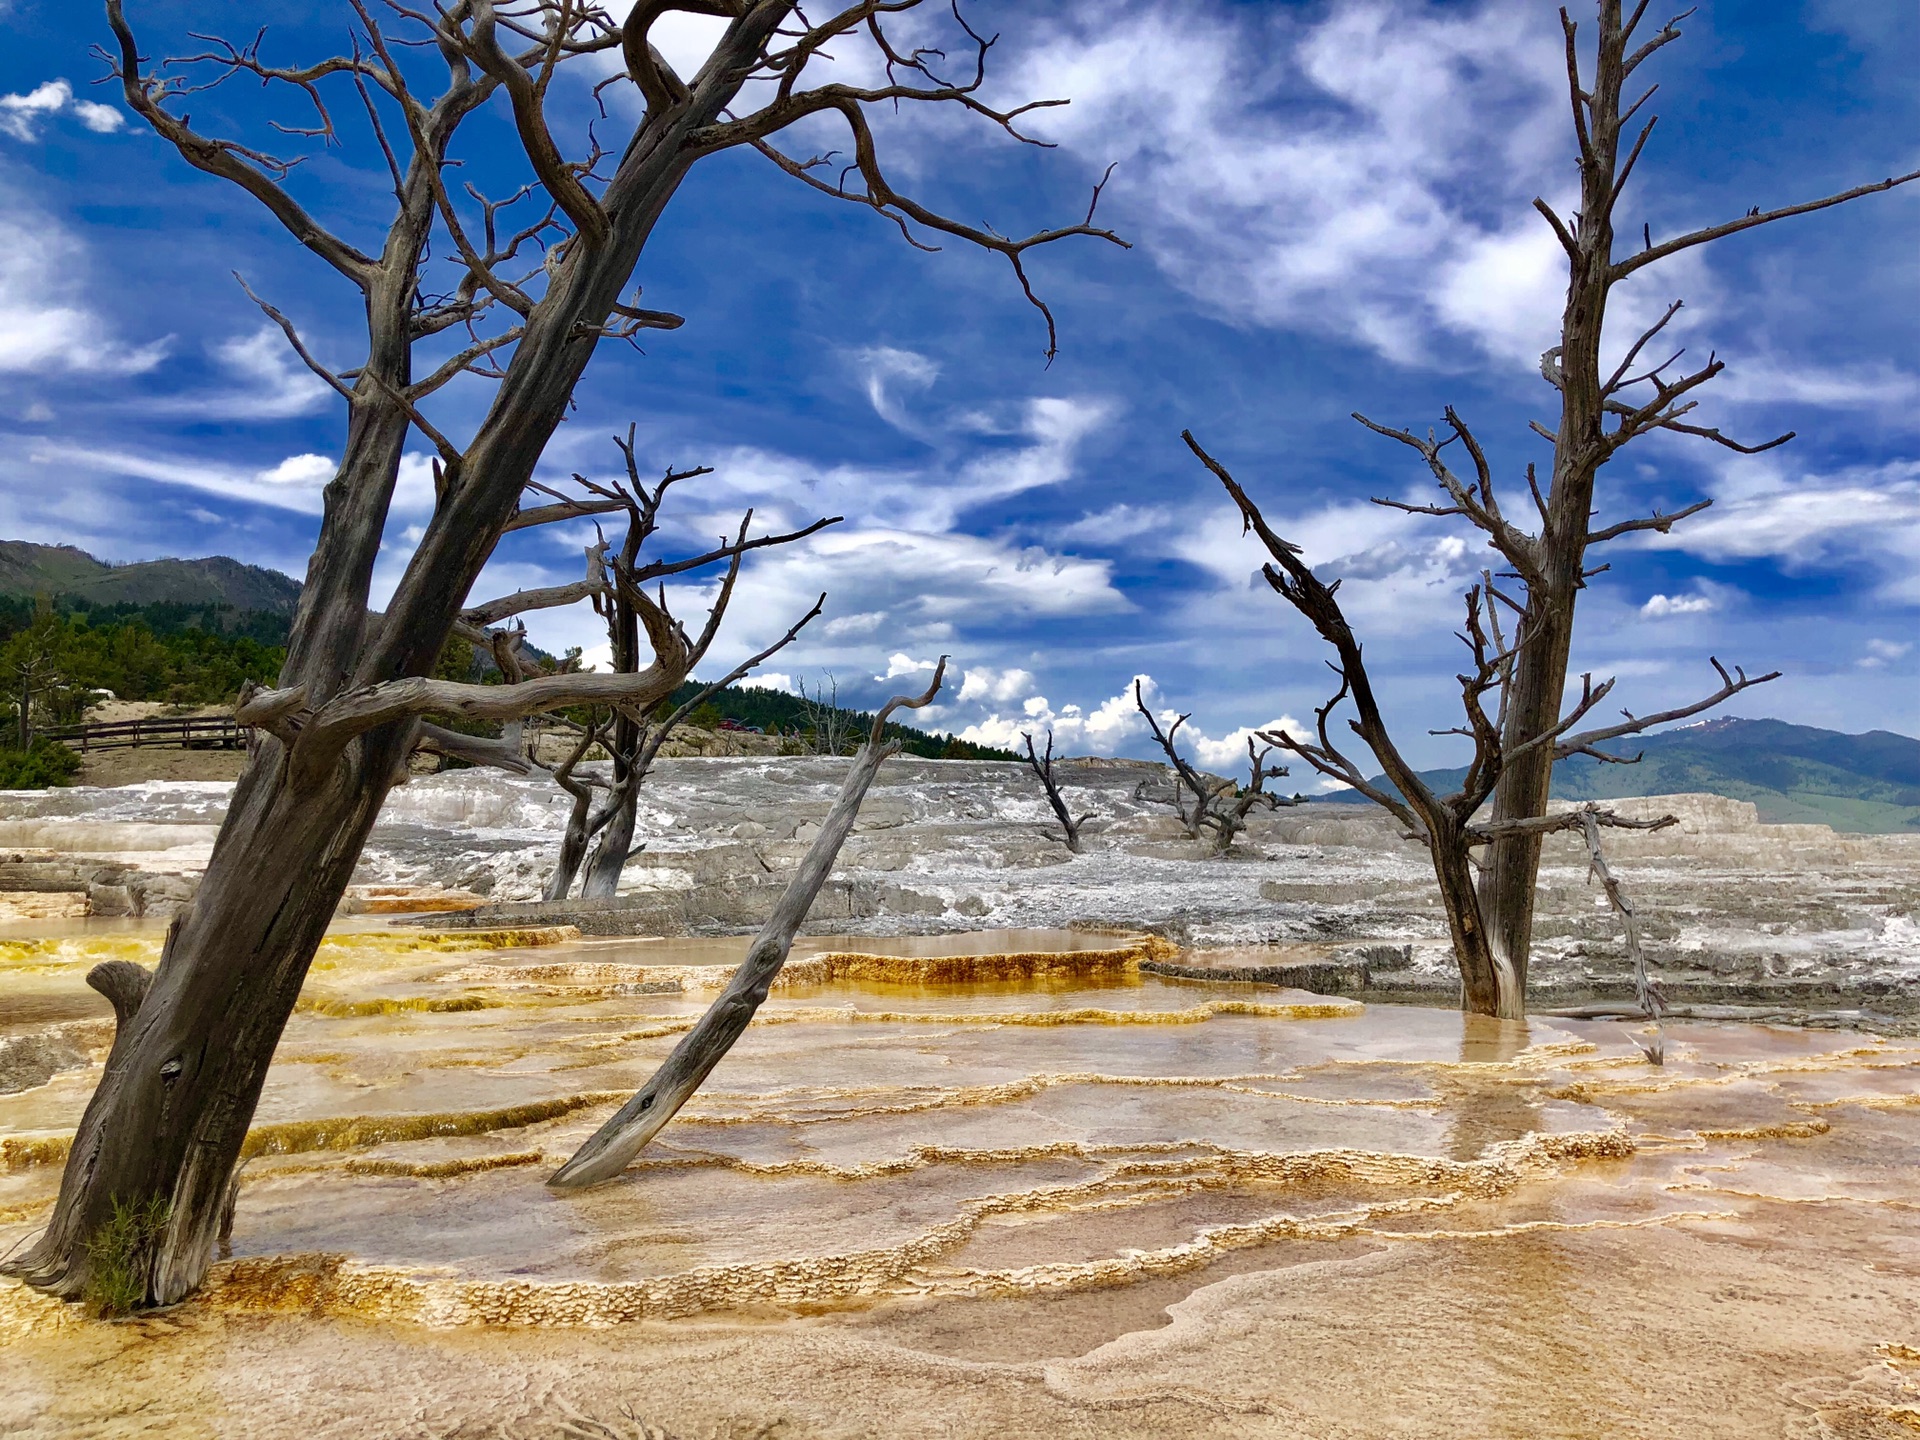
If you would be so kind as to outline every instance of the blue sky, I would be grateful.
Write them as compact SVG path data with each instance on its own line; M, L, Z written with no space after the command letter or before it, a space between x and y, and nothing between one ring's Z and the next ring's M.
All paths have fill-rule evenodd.
M1425 427L1455 404L1512 485L1545 451L1525 422L1553 414L1536 366L1558 317L1557 252L1530 199L1565 200L1574 175L1554 7L1534 0L1362 0L1269 4L978 4L975 23L1000 30L993 95L1073 99L1030 125L1059 148L1036 152L953 116L906 113L880 127L896 182L961 218L1012 231L1079 218L1094 179L1118 162L1100 212L1135 248L1074 239L1033 256L1030 267L1060 320L1057 360L1002 260L954 244L925 255L872 215L807 192L750 153L697 166L641 262L646 302L688 317L637 353L604 345L546 462L553 475L614 472L613 433L635 423L645 464L712 464L717 475L682 490L669 547L717 534L749 503L769 524L844 513L845 526L750 563L721 660L764 645L825 588L827 615L772 668L872 699L945 651L960 675L933 724L999 743L1051 722L1070 752L1143 752L1127 689L1136 674L1193 719L1203 760L1227 765L1249 726L1308 715L1329 687L1316 640L1263 584L1223 496L1178 441L1189 425L1342 590L1406 748L1426 763L1453 758L1423 731L1455 722L1458 595L1485 555L1471 533L1367 505L1370 494L1425 498L1418 459L1346 418ZM94 84L105 21L93 6L10 0L0 97L0 536L74 543L114 561L220 552L301 574L343 423L341 404L299 366L231 279L237 269L336 366L357 358L354 296L234 189L191 170ZM1625 320L1684 296L1681 340L1730 362L1702 413L1741 436L1799 431L1788 447L1753 459L1667 436L1640 442L1602 472L1603 517L1716 500L1668 541L1616 545L1584 600L1576 668L1619 676L1622 703L1651 710L1710 689L1707 655L1788 674L1734 709L1845 729L1920 732L1920 186L1742 236L1642 273L1619 307ZM1920 167L1920 11L1908 0L1708 0L1655 65L1661 123L1619 221L1665 234ZM342 147L312 150L291 185L363 244L383 222L384 170L342 105ZM587 532L567 526L504 544L481 589L575 577ZM180 50L188 30L252 31L256 6L132 2L131 16L152 53ZM310 58L341 45L344 5L276 3L268 59ZM194 99L195 121L266 142L275 111L239 85ZM423 444L405 475L378 583L391 585L431 496ZM435 417L456 436L482 413L484 388L462 383L441 395ZM542 643L594 645L592 615L536 621ZM705 21L681 18L665 36L670 59L697 55ZM466 175L504 186L503 147L480 145Z

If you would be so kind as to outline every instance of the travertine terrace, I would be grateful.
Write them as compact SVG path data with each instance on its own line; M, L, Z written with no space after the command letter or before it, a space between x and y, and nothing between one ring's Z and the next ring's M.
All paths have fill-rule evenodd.
M108 1323L10 1284L0 1288L0 1431L30 1435L985 1436L1452 1435L1464 1406L1483 1435L1893 1435L1920 1395L1913 1228L1920 1047L1903 1038L1916 883L1907 843L1761 825L1731 802L1680 796L1684 826L1619 847L1671 989L1731 1015L1790 1005L1835 1028L1679 1021L1656 1071L1615 1021L1478 1021L1451 1009L1420 857L1359 808L1313 805L1259 823L1235 859L1203 860L1161 817L1150 767L1086 766L1074 783L1098 818L1078 859L1042 835L1041 802L1011 766L893 763L781 984L711 1083L615 1185L562 1198L540 1182L659 1062L712 996L831 789L833 760L670 761L647 796L647 842L624 907L579 912L598 935L531 904L559 820L542 789L467 772L416 780L397 795L279 1050L248 1146L228 1253L196 1298L144 1319ZM105 1005L80 979L101 958L151 962L220 815L219 786L160 786L4 798L9 921L0 954L0 1249L36 1229L111 1032ZM1588 995L1620 981L1616 943L1571 851L1554 855L1550 985ZM1362 977L1359 994L1318 994L1224 977L1312 959Z

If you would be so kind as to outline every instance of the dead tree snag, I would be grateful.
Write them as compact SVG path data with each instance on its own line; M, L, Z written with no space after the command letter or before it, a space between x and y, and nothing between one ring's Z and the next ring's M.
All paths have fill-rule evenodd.
M1603 362L1609 306L1616 285L1662 259L1783 219L1815 212L1919 180L1919 170L1802 203L1766 209L1657 242L1643 225L1641 246L1616 253L1615 218L1658 117L1632 128L1654 89L1627 101L1626 89L1640 67L1680 36L1679 16L1635 43L1649 5L1598 0L1594 44L1584 57L1578 27L1565 9L1560 12L1581 192L1577 210L1565 219L1542 199L1533 202L1566 256L1568 279L1558 342L1541 356L1540 373L1557 397L1558 424L1531 426L1553 449L1545 485L1531 464L1523 471L1536 521L1509 515L1497 494L1492 461L1467 423L1449 407L1441 435L1383 426L1356 415L1366 428L1414 449L1444 493L1438 504L1379 503L1402 511L1465 520L1501 558L1503 588L1483 587L1482 602L1511 611L1514 642L1499 663L1499 760L1487 782L1493 817L1481 827L1489 855L1471 884L1479 900L1459 913L1484 927L1461 957L1462 967L1506 976L1499 1013L1519 1013L1525 1002L1538 865L1553 766L1574 737L1594 747L1657 723L1647 716L1587 737L1569 736L1563 727L1576 601L1595 572L1589 549L1640 531L1663 532L1710 504L1705 499L1673 511L1595 525L1596 480L1602 468L1628 444L1659 432L1705 440L1744 455L1786 443L1791 433L1748 444L1699 421L1699 392L1726 368L1715 354L1693 369L1683 367L1684 350L1660 360L1650 351L1682 308L1678 299L1631 341L1617 365ZM1288 571L1273 538L1268 547L1305 603L1293 601L1315 623L1347 631L1328 585L1323 598ZM1358 708L1363 687L1356 643L1338 666ZM1746 686L1723 673L1719 695L1669 715L1695 714ZM1469 1007L1493 1003L1489 980L1468 979ZM1461 873L1441 883L1450 895L1468 882ZM1608 762L1629 759L1589 747L1582 752ZM1258 513L1230 484L1250 525ZM1443 452L1454 446L1465 462L1457 471ZM1476 755L1493 755L1476 733ZM1417 798L1402 785L1403 807Z
M126 105L189 166L243 190L348 287L344 312L365 325L365 354L333 370L275 307L261 305L301 358L346 404L341 450L276 687L246 695L237 713L264 735L238 782L201 889L171 932L151 987L82 1118L46 1232L4 1271L73 1299L88 1288L90 1241L123 1205L167 1217L141 1261L141 1304L171 1304L198 1286L214 1249L230 1178L281 1031L385 798L434 714L509 723L554 710L594 705L642 714L672 694L689 672L685 638L667 625L648 630L653 659L630 673L538 675L500 687L429 678L484 566L507 531L617 509L605 501L543 499L534 471L597 347L682 323L637 301L632 275L656 227L695 164L731 149L753 148L814 188L874 209L903 228L948 235L1006 257L1055 344L1054 326L1025 269L1031 250L1074 235L1121 243L1091 218L1017 238L941 216L891 185L865 115L869 106L955 108L1016 138L1025 108L999 109L982 98L989 41L953 20L954 38L975 63L951 79L943 49L895 46L888 30L923 0L859 0L815 17L790 0L649 0L621 18L578 0L465 0L385 11L347 0L348 51L304 63L269 64L261 44L198 39L190 53L151 63L119 0L106 0L110 66ZM332 143L334 95L363 111L392 185L393 206L379 246L360 249L285 184L298 159L198 127L182 108L194 94L238 78L303 107L272 143ZM383 616L367 599L406 445L415 431L433 451L437 502ZM604 119L564 134L546 103L554 83L595 61L616 66L603 85L633 85L645 109L631 122ZM773 147L790 125L816 115L847 125L856 155L838 186ZM650 27L676 9L719 15L725 24L699 73L683 80L650 44ZM477 427L462 442L439 427L422 406L453 382L494 387ZM525 184L501 198L447 180L471 146L486 145L490 164L519 163ZM876 48L886 81L866 87L820 78L836 50ZM517 154L462 128L499 98L512 115Z
M897 708L920 708L931 703L940 689L947 657L942 655L929 688L918 697L896 696L879 710L866 742L855 756L840 793L779 902L724 990L639 1092L609 1119L546 1183L558 1190L579 1190L614 1178L675 1115L746 1029L785 962L793 939L828 877L881 763L901 749L899 741L883 739L887 720Z
M1172 803L1190 837L1197 840L1210 835L1215 855L1227 855L1236 837L1245 830L1248 817L1255 808L1276 809L1303 803L1303 796L1284 797L1265 789L1265 780L1289 775L1287 767L1268 767L1265 763L1274 746L1257 747L1252 736L1248 741L1249 781L1244 787L1224 778L1202 774L1177 750L1176 736L1191 714L1180 714L1165 730L1144 699L1141 682L1137 677L1134 683L1136 706L1169 762L1174 781Z
M1081 853L1080 831L1092 814L1074 817L1062 796L1054 771L1053 732L1050 726L1046 733L1045 754L1037 754L1031 735L1023 732L1028 766L1041 784L1061 828L1061 838L1071 853Z

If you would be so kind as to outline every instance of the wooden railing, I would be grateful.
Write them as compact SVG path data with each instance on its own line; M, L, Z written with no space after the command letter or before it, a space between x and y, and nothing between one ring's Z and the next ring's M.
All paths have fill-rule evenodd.
M245 746L247 729L230 716L207 716L199 717L157 717L43 728L35 733L82 751L150 745L200 749L236 749Z

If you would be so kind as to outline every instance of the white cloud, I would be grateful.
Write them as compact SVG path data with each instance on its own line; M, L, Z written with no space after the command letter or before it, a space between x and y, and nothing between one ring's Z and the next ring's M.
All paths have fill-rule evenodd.
M1884 361L1864 365L1832 367L1792 363L1780 358L1766 357L1732 362L1712 391L1717 398L1749 404L1789 404L1842 410L1878 412L1890 419L1912 422L1915 410L1920 407L1920 377Z
M89 101L75 101L69 81L59 78L41 84L29 92L0 95L0 132L29 144L37 139L40 119L70 108L86 129L96 133L111 133L123 127L125 117L113 107Z
M1023 746L1022 735L1033 735L1038 745L1047 731L1052 731L1056 753L1111 754L1151 733L1135 705L1134 681L1165 731L1173 725L1180 712L1166 707L1153 676L1141 673L1122 690L1088 711L1073 703L1055 709L1046 696L1034 694L1021 701L1012 713L995 712L961 730L958 737L971 743L1014 749ZM1248 738L1258 729L1299 729L1298 722L1283 715L1263 726L1242 727L1216 738L1209 736L1189 719L1179 730L1176 743L1205 769L1223 773L1246 763ZM970 672L958 698L963 701L987 697L989 687L1016 675L1031 685L1032 677L1023 671ZM993 680L973 688L974 673L993 675ZM991 696L995 699L1012 699L1020 687L1007 685L1008 694Z
M41 84L29 93L0 95L0 131L24 142L31 142L37 138L37 122L40 117L57 112L69 102L72 95L71 86L62 78Z
M889 424L910 434L919 434L921 428L903 408L896 393L900 389L925 391L939 375L939 366L919 353L885 346L876 346L854 352L864 390L875 412Z
M957 698L961 702L989 700L1005 703L1032 692L1036 680L1030 671L1018 668L999 670L984 666L972 666L966 670Z
M741 688L767 690L790 694L796 692L795 682L792 676L783 672L769 671L751 673L738 682Z
M75 100L72 108L86 129L95 133L112 133L121 129L126 121L121 112L108 105L82 100Z
M1716 601L1708 595L1701 594L1669 596L1665 594L1655 593L1641 606L1639 613L1644 617L1654 619L1711 613L1718 608Z
M165 414L192 414L217 419L286 419L314 412L333 398L334 391L296 359L279 329L264 326L249 335L231 338L214 344L213 353L220 366L240 383L237 388L161 397L143 402L142 408Z
M1911 642L1899 642L1878 638L1868 639L1866 646L1868 654L1855 663L1864 669L1880 669L1906 656L1913 648Z
M66 371L108 375L138 373L152 369L165 355L166 341L130 348L115 338L112 325L82 301L80 290L86 265L84 247L50 216L39 214L15 197L0 193L0 370L0 374Z
M1163 507L1119 503L1098 512L1091 512L1057 531L1058 536L1067 542L1109 545L1166 528L1172 519L1172 512Z
M1725 466L1714 483L1714 506L1663 536L1649 532L1640 542L1650 548L1682 550L1713 561L1772 559L1791 572L1839 565L1881 572L1881 597L1920 604L1920 461L1900 460L1878 465L1852 467L1830 474L1795 473L1784 468L1785 462L1764 457Z
M255 478L263 485L309 488L322 486L333 477L336 467L333 459L314 453L302 453L288 458L267 470L258 472Z
M1019 93L1070 94L1072 106L1028 117L1034 129L1098 166L1120 162L1108 192L1116 219L1140 238L1170 279L1234 322L1316 329L1356 341L1402 362L1435 360L1444 334L1469 336L1495 354L1540 353L1532 317L1554 321L1564 283L1550 280L1556 253L1543 221L1521 220L1534 193L1556 194L1565 186L1565 80L1559 33L1549 8L1513 0L1450 7L1413 0L1339 0L1319 18L1303 22L1294 7L1136 7L1063 24L1022 60L1013 87Z
M933 660L916 660L902 652L896 652L889 657L887 669L884 674L876 676L875 680L884 681L891 680L899 677L931 672L937 668L937 662Z
M68 469L131 477L185 487L296 512L316 514L322 510L321 489L334 473L334 461L311 453L296 454L262 470L223 465L202 459L93 447L40 437L0 437L19 445L28 466L44 467L37 478L25 471L21 483L50 487L63 483L60 477Z

